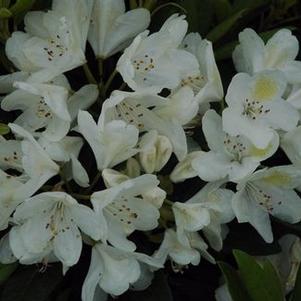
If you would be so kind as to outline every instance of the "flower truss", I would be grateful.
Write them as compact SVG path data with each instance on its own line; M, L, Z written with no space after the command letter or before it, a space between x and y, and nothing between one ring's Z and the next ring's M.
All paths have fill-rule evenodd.
M212 43L196 33L187 33L188 24L183 15L173 14L155 33L147 30L151 19L148 9L139 8L126 11L124 0L52 0L52 10L28 12L24 20L24 31L14 31L6 43L6 55L11 62L13 72L0 77L1 109L6 115L8 132L0 136L0 229L3 233L0 243L0 261L5 264L17 261L23 265L61 262L63 274L81 261L82 249L87 248L92 250L90 265L82 287L82 301L106 300L107 295L118 296L130 289L144 289L150 285L154 272L171 263L173 271L181 271L187 264L198 265L202 257L214 264L214 255L223 249L223 242L231 229L228 223L249 223L268 244L274 240L272 219L293 224L301 221L301 122L301 62L295 60L299 49L298 41L289 30L279 30L266 44L251 28L239 33L239 43L232 54L237 73L224 90L213 52ZM195 195L180 200L173 193L173 188L185 181L187 191L193 177L200 183ZM279 152L284 152L289 160L286 165L271 166L267 160ZM292 256L290 245L301 245L295 238L289 237L281 241L284 256ZM292 288L297 271L290 268L283 279L288 290ZM228 293L224 286L216 291L216 299L225 301ZM141 246L142 239L152 241L154 246L147 253ZM84 72L88 81L80 84L73 72ZM89 70L91 51L96 68ZM200 134L202 141L195 139L192 133ZM276 265L280 257L273 257Z

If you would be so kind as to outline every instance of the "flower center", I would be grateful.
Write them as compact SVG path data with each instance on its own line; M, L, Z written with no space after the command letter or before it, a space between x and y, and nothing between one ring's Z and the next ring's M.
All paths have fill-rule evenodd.
M235 161L241 161L242 157L245 155L247 148L243 140L240 135L235 136L231 136L228 134L226 134L224 140L224 145L226 152L233 156Z
M246 99L243 105L244 108L242 114L243 116L247 116L249 118L253 120L256 120L257 118L270 112L270 109L264 109L264 106L258 101L251 101L248 99Z
M148 72L152 70L156 67L154 58L147 54L145 54L144 57L140 58L137 58L132 62L134 67L136 71L137 72L143 77L143 81L147 81L147 80L146 76Z
M45 97L40 97L40 100L36 109L36 116L39 118L48 118L52 119L53 117L52 113L49 109L48 105L45 103L44 98Z
M181 87L185 86L189 86L193 91L196 95L200 90L200 89L204 87L207 81L205 77L200 74L199 74L195 76L189 76L186 78L181 80Z
M123 224L127 227L128 227L133 224L133 223L138 217L138 213L131 208L128 203L128 200L125 198L120 198L119 200L115 201L114 201L107 206L106 206L104 210Z
M124 101L121 102L121 103L116 106L116 113L118 118L123 120L130 124L132 124L136 126L140 131L145 130L145 126L143 120L144 113L145 109L143 108L141 104L135 103L132 104L128 102Z

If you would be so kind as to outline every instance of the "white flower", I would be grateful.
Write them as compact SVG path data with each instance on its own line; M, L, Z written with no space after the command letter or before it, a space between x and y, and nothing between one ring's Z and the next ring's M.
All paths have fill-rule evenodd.
M188 86L192 88L197 99L200 104L213 101L218 101L222 99L224 95L223 88L219 72L215 60L211 42L202 38L198 33L190 33L184 38L181 47L185 50L194 55L189 58L188 57L185 65L181 65L179 71L181 75L181 81L180 86Z
M272 38L271 37L265 45L263 41L254 30L247 28L239 34L239 38L240 44L235 49L233 53L233 58L236 69L240 72L245 72L252 74L264 70L280 70L284 72L289 83L300 83L301 66L301 62L295 60L299 50L299 46L297 38L293 36L290 30L286 29L282 29L275 33Z
M104 231L106 233L105 237L112 245L121 249L132 251L136 248L135 244L127 239L126 237L136 230L145 231L154 229L157 227L160 214L157 206L142 195L146 192L156 188L159 183L155 175L142 175L142 176L122 182L122 183L111 188L101 191L93 193L91 197L91 201L95 209L101 220L105 220L106 227Z
M190 62L193 55L184 50L177 49L186 33L187 27L187 23L182 16L172 15L163 25L160 31L152 34L148 36L148 31L144 32L137 36L129 47L125 49L124 53L120 58L117 64L117 69L129 87L136 91L147 89L154 92L158 92L165 88L173 89L177 87L181 79L179 69L184 68L187 62Z
M42 148L32 136L32 135L18 125L10 123L9 126L14 134L24 139L21 143L22 155L22 167L24 171L33 181L37 181L36 185L38 186L38 183L42 183L41 186L49 179L53 176L57 174L59 170L59 166L53 162L49 156ZM17 156L14 153L13 156Z
M73 0L53 1L53 10L49 11L45 13L40 11L30 12L26 15L24 20L26 33L18 31L14 32L8 40L6 44L6 54L19 70L34 73L31 77L31 80L37 82L45 82L62 73L77 67L85 63L85 46L93 1Z
M139 143L140 150L139 155L139 159L142 166L146 173L151 173L160 171L163 168L170 158L172 153L172 146L168 138L164 136L158 134L157 130L152 130L143 135Z
M19 206L13 216L13 220L16 225L10 230L10 245L14 254L22 264L31 264L39 261L52 252L66 267L76 264L80 257L82 246L82 240L80 230L95 240L101 239L103 234L101 224L94 211L88 207L80 204L69 195L63 192L45 192L37 195L28 199Z
M96 99L98 95L98 90L96 85L86 85L69 97L68 89L69 85L65 78L59 78L58 85L48 84L32 84L24 82L15 82L15 86L19 88L4 98L1 103L1 108L7 111L16 110L22 110L23 112L14 122L33 134L38 135L36 131L45 128L42 134L48 139L54 141L59 141L68 133L72 120L76 118L77 114L80 109L85 109L91 105Z
M146 92L130 92L114 91L109 99L104 102L102 116L102 123L116 119L120 119L124 120L128 123L136 126L140 132L155 130L160 134L167 137L173 146L173 151L180 161L184 158L187 152L187 146L185 133L182 126L189 122L197 113L198 105L194 100L193 91L188 87L184 87L169 98L160 97Z
M213 263L215 262L214 258L207 252L208 245L204 241L198 233L194 232L189 233L185 233L185 240L180 241L176 233L173 229L169 229L165 231L164 239L158 251L156 252L154 257L158 259L164 263L168 257L175 263L181 266L188 265L188 264L197 265L199 264L201 259L201 255L209 261ZM177 271L176 266L173 270Z
M91 16L91 21L89 31L88 39L93 49L96 56L104 59L127 47L128 45L135 36L145 30L148 26L150 22L150 14L148 10L143 8L134 9L125 13L125 7L124 0L117 0L113 1L109 0L95 0Z
M2 138L0 143L1 145L0 164L1 168L5 169L16 170L23 173L19 176L13 176L0 170L0 208L1 216L0 229L4 229L8 226L9 218L17 206L37 191L42 185L59 172L59 166L53 162L49 156L34 139L31 135L17 125L9 124L12 131L16 134L23 137L23 141L9 140Z
M260 162L268 158L276 152L279 144L279 138L276 133L267 147L263 149L258 148L245 137L240 135L235 136L231 136L224 132L222 128L222 121L220 116L213 110L208 110L204 116L202 122L202 128L210 151L202 154L192 161L192 168L195 169L199 177L205 181L213 181L220 180L228 176L230 181L234 181L235 182L250 174L258 167Z
M280 71L265 71L256 74L252 77L244 73L240 73L233 77L227 92L226 99L228 106L223 112L222 118L224 131L233 136L239 135L243 135L249 139L257 148L266 148L271 142L275 135L274 129L280 129L286 131L290 131L297 125L299 118L298 111L290 104L282 98L284 92L286 87L286 83L285 79Z
M177 228L177 234L179 241L185 244L186 237L186 233L196 232L197 231L202 230L212 247L217 250L221 250L224 233L223 225L231 221L234 217L234 216L231 206L231 200L234 194L231 190L220 188L222 182L215 182L206 185L195 195L185 203L175 202L173 206L173 211L175 216L175 220Z
M73 178L77 184L83 187L87 187L89 184L89 178L87 173L83 167L78 159L79 154L84 142L82 138L78 137L65 136L64 138L57 142L50 141L43 137L40 138L38 142L47 153L48 153L52 160L62 163L67 163L65 170L67 172L66 176L68 180Z
M129 252L108 246L104 244L98 243L92 248L92 256L89 270L83 285L82 292L82 301L94 301L95 291L100 288L105 292L114 296L120 295L126 291L139 280L142 275L142 264L145 264L155 269L161 268L162 266L158 260L156 259L141 253ZM96 299L99 300L106 300L104 299Z
M118 120L114 120L104 124L101 121L101 115L99 119L98 124L96 124L92 117L88 112L80 111L78 115L78 122L79 130L92 148L95 157L97 162L97 168L100 170L110 167L112 167L126 160L136 154L138 151L135 147L138 141L138 131L134 125L127 125L124 121Z
M232 200L233 209L239 223L248 222L255 228L265 241L269 243L273 241L273 235L269 217L269 214L289 223L295 223L301 221L301 200L294 189L301 184L301 169L292 165L280 166L267 169L260 170L240 182L237 186L237 192Z

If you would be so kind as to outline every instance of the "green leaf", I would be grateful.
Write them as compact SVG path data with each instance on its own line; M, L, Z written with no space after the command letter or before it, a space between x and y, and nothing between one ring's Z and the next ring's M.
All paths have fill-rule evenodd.
M233 41L228 43L214 51L216 61L224 60L227 59L231 58L232 54L232 53L237 45L238 45L238 41Z
M13 272L17 269L18 265L17 263L12 263L14 264L10 264L4 265L5 264L0 264L0 285L1 285L11 276Z
M237 13L226 19L226 20L219 24L208 33L206 37L209 40L213 42L215 42L224 36L236 25L237 21L243 17L248 11L247 9L243 9Z
M31 9L34 4L36 0L17 0L15 4L10 7L10 10L14 18L16 24L20 23L23 19L24 15Z
M9 9L2 7L0 10L0 18L10 18L12 15L11 11Z
M214 9L212 0L203 0L199 1L193 0L177 0L176 2L184 8L187 12L187 19L189 26L189 31L195 32L199 32L203 37L207 34L211 27L213 22L214 16Z
M31 9L32 5L34 4L35 0L17 0L17 2L12 6L10 8L11 13L15 16L19 14L25 13L26 12Z
M232 7L229 1L230 0L214 0L213 2L215 13L219 22L223 21L224 20L229 16L232 14Z
M138 5L136 0L131 0L129 1L130 5L129 3L130 7L131 10L137 8L138 6Z
M63 278L61 265L60 264L49 266L45 272L39 272L39 271L36 265L23 267L19 269L7 280L3 289L1 297L1 301L46 301L57 286Z
M251 9L253 10L262 6L263 6L267 5L271 3L271 0L234 0L233 6L233 10L235 11L239 11L246 8Z
M218 264L224 276L230 294L233 300L234 301L252 301L238 274L236 270L228 264L223 262L218 262Z
M261 266L256 261L253 257L239 250L234 250L233 253L238 265L239 269L240 276L252 300L257 301L281 301L285 300L280 280L272 264L267 261Z
M0 123L0 135L4 135L9 133L10 132L10 128L8 127L9 126L3 123Z
M290 301L300 301L301 299L301 266L300 264L297 275L294 289L291 296Z
M10 5L11 0L0 0L0 7L3 7L8 8Z

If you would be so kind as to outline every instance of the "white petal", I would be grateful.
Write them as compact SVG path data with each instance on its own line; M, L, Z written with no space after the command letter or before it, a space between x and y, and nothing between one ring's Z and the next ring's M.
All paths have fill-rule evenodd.
M236 193L232 201L232 207L239 223L249 222L258 232L266 242L271 243L273 240L273 235L268 213L264 210L261 207L255 200L250 198L244 188Z
M86 234L90 236L92 238L97 241L101 239L103 236L103 226L101 222L101 221L93 210L86 206L78 204L79 205L69 207L71 217L74 221L77 226Z
M216 181L224 178L228 175L230 168L231 163L231 159L225 155L220 153L216 153L212 151L208 151L210 152L204 153L200 156L192 161L191 165L193 169L197 172L198 176L205 181Z
M236 69L240 72L246 72L250 74L257 71L261 70L263 66L264 52L264 44L261 38L257 35L255 31L249 28L243 30L239 35L239 40L240 44L238 45L233 53L233 59Z
M292 35L291 31L286 29L281 29L272 36L268 41L266 45L266 63L267 67L273 68L281 68L287 61L291 61L295 59L298 53L299 49L299 45L298 41L296 37Z
M96 288L98 284L101 277L101 273L103 269L101 260L99 255L95 247L92 250L91 261L90 263L89 270L83 284L82 288L82 292L81 296L83 301L93 301Z
M67 266L71 266L77 263L79 259L81 253L82 247L82 241L80 232L75 224L67 222L65 219L60 225L62 229L54 239L53 242L54 252L57 257L63 264Z

